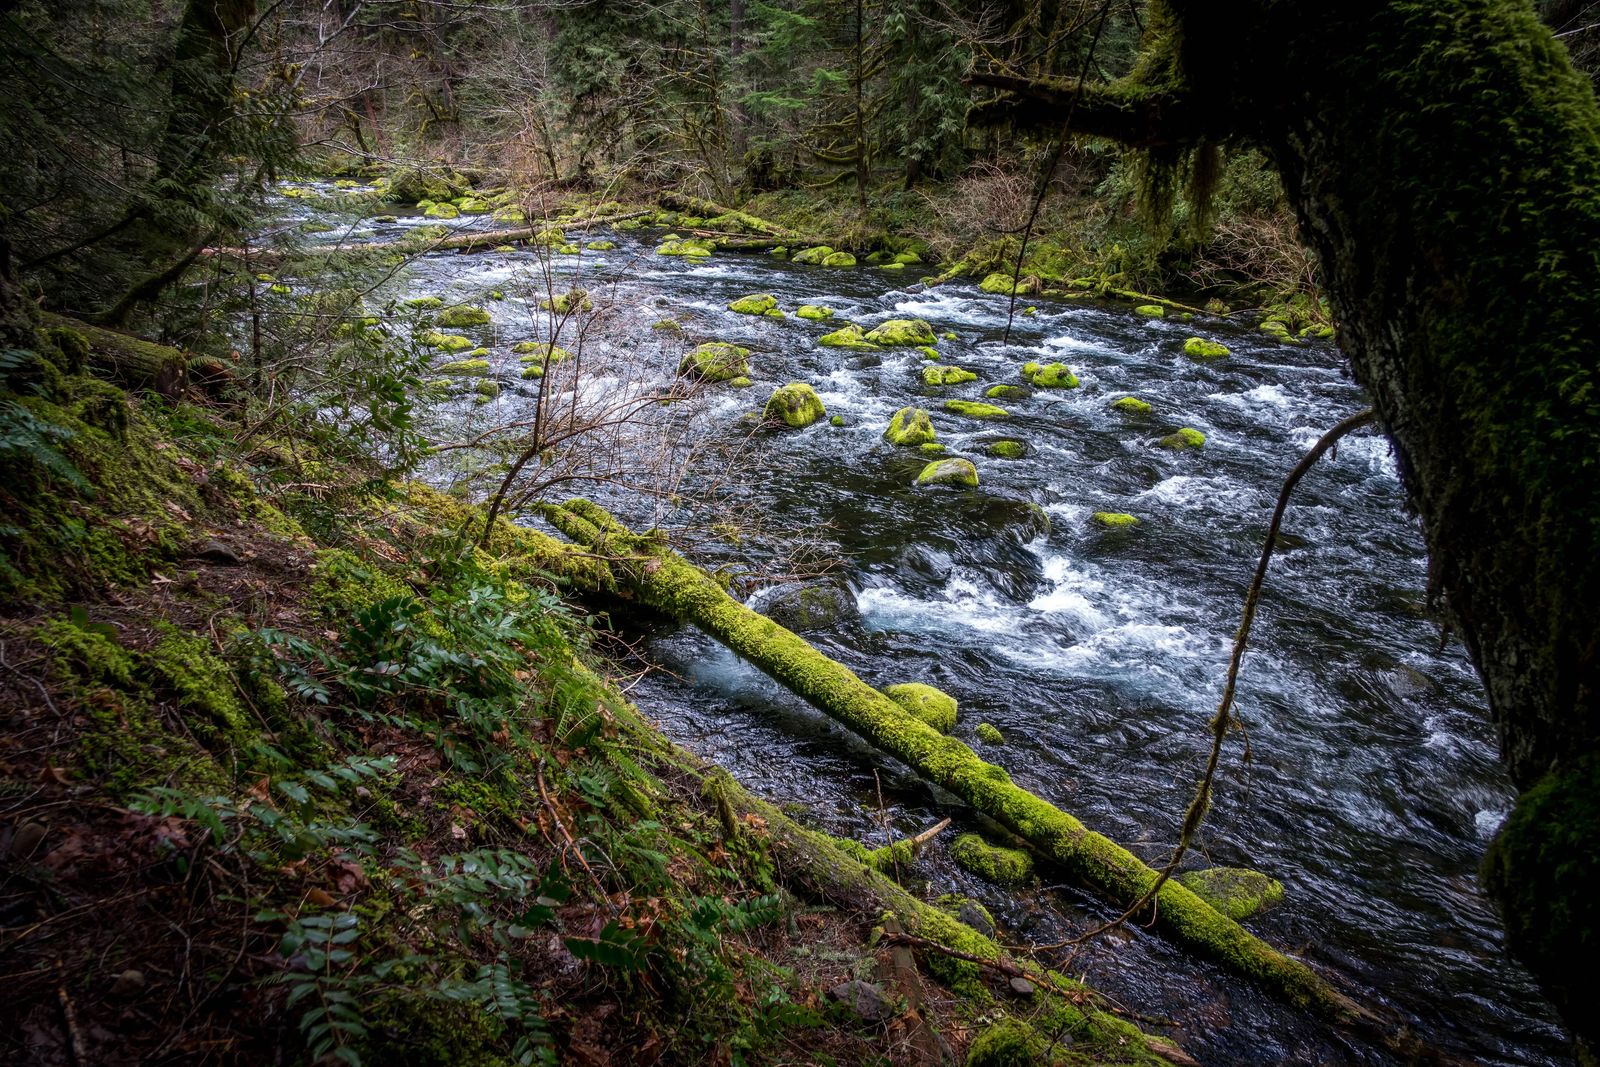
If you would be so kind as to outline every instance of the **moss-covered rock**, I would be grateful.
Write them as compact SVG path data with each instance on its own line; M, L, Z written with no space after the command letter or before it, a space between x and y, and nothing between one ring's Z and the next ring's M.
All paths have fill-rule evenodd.
M828 246L815 246L794 254L791 258L791 262L806 264L820 265L830 256L834 254L834 249Z
M845 251L836 251L821 259L821 265L828 267L852 267L857 265L856 257L852 253Z
M930 455L940 455L946 453L948 450L944 444L935 442L928 442L916 446L920 452Z
M749 349L726 342L707 342L698 346L683 357L678 369L680 374L691 374L707 381L728 381L749 374L748 358Z
M1164 318L1166 314L1166 310L1164 306L1156 304L1145 304L1134 307L1134 313L1145 317L1156 318Z
M1229 349L1224 345L1218 342L1198 337L1189 337L1184 344L1184 354L1192 359L1203 362L1223 358L1229 355Z
M1020 441L1007 439L992 442L988 446L989 453L997 457L1007 459L1023 459L1027 453L1026 445Z
M826 410L821 400L810 385L805 383L790 383L776 389L763 408L763 417L770 422L780 422L791 428L802 428L826 416Z
M841 328L819 338L818 343L823 346L841 348L860 351L881 351L880 346L869 342L860 326L855 324L847 324Z
M1109 406L1113 409L1127 415L1142 416L1149 415L1153 408L1148 402L1132 396L1125 396L1115 401Z
M833 309L821 306L808 304L799 306L795 313L797 317L814 321L821 321L831 318L835 313Z
M1016 279L1010 275L999 273L991 273L983 279L979 286L980 291L1010 296L1015 294L1019 287Z
M1091 521L1102 527L1114 529L1132 527L1139 524L1139 520L1131 514L1098 511L1091 514Z
M923 367L921 374L923 383L930 386L953 385L977 380L978 376L974 373L963 368L952 366L948 367L932 365Z
M1003 1019L981 1032L968 1049L965 1067L1037 1067L1044 1062L1046 1043L1034 1029L1026 1023L1015 1019Z
M460 213L469 215L488 214L492 209L491 205L485 201L476 197L463 197L457 205Z
M444 333L430 330L425 332L417 338L420 343L443 351L454 352L465 351L474 347L474 342L470 339L460 335Z
M595 251L608 251L616 249L617 245L614 241L606 240L594 240L586 243L584 247L588 250Z
M514 346L513 352L518 354L520 363L541 367L546 363L553 364L573 359L573 354L565 348L548 343L525 341Z
M776 296L772 294L752 294L737 299L726 305L729 310L740 314L757 315L763 315L777 308L778 301Z
M942 359L942 355L936 348L931 345L917 346L917 349L926 360L938 361Z
M580 288L575 288L553 298L539 301L541 308L552 311L560 315L566 315L581 311L589 311L593 309L593 303L586 291Z
M497 382L490 380L483 380L476 383L473 390L476 395L476 402L480 404L487 403L497 398L500 394L500 387Z
M488 361L483 359L471 359L445 363L435 368L435 373L442 375L454 377L486 377L490 372L490 367Z
M415 204L424 201L438 202L447 201L461 192L465 186L456 180L457 176L411 167L401 167L392 172L388 179L386 198L394 202Z
M1025 387L1006 384L993 385L984 392L985 397L992 399L1022 400L1031 396L1031 392Z
M1058 362L1047 364L1029 362L1022 367L1022 375L1032 385L1039 388L1078 388L1080 381L1067 366Z
M934 686L915 682L892 685L882 690L883 694L915 716L943 734L949 734L954 728L958 720L958 705L955 699Z
M455 219L459 217L461 211L451 203L434 203L427 207L424 213L426 217L442 219Z
M681 322L671 318L665 318L656 321L651 326L651 330L656 331L677 334L683 334L683 326Z
M1163 438L1158 443L1159 447L1170 450L1179 451L1202 447L1206 442L1205 434L1195 429L1186 427L1178 430L1174 433Z
M978 724L975 729L975 734L978 740L990 745L1000 745L1004 743L1004 738L1001 732L996 727L986 722Z
M843 415L835 414L829 418L830 425L837 427L843 427L847 424Z
M884 439L897 446L915 446L933 442L937 435L929 413L924 409L909 406L898 410L894 413L884 434Z
M978 473L975 467L968 459L952 458L931 462L925 466L916 480L917 485L959 484L968 487L977 487L979 483Z
M457 305L445 309L435 320L437 325L448 328L464 328L485 325L491 321L490 313L485 309L468 305Z
M1285 894L1282 883L1259 872L1242 868L1216 867L1182 873L1178 877L1179 881L1212 907L1235 921L1241 921L1280 902Z
M865 340L884 347L933 345L937 339L930 324L920 319L890 319L879 325L866 334Z
M893 262L901 266L919 264L923 262L922 257L914 251L907 251L896 254L894 257Z
M754 383L752 379L747 376L740 375L731 379L726 383L732 388L744 389L753 387Z
M1024 851L991 845L976 833L962 834L952 842L949 851L952 860L967 871L996 885L1013 886L1025 882L1033 874L1033 861L1031 855Z
M693 258L708 258L716 249L715 242L707 238L680 238L670 235L656 250L656 254L664 256L679 256Z
M1337 335L1334 327L1325 323L1316 323L1303 327L1297 335L1302 339L1314 339L1331 340Z
M944 401L944 408L953 413L975 418L1003 418L1009 416L1009 412L1005 409L998 406L981 402L956 399Z

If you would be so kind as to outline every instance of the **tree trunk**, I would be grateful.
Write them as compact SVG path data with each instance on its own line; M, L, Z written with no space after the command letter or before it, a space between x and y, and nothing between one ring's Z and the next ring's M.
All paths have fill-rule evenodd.
M1594 611L1600 600L1600 371L1592 334L1600 307L1600 116L1591 90L1524 0L1351 0L1338 4L1268 0L1166 0L1151 11L1179 19L1144 65L1145 81L1084 97L1099 133L1118 136L1110 107L1128 110L1130 143L1194 143L1197 122L1258 144L1272 155L1307 241L1319 258L1342 345L1394 443L1407 491L1423 522L1438 587L1485 682L1505 761L1524 794L1491 851L1485 881L1505 913L1511 947L1528 963L1580 1039L1600 1041L1600 1015L1583 1009L1585 976L1600 945L1600 907L1592 888L1600 874L1600 653ZM1050 113L1042 95L1024 90L1033 111Z

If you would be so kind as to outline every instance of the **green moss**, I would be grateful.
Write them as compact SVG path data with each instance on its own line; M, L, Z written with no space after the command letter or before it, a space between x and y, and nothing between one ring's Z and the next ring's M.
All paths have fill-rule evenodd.
M656 331L680 334L683 332L683 325L675 319L667 318L655 321L650 328Z
M1161 439L1158 443L1160 447L1175 451L1181 451L1204 446L1206 439L1205 435L1201 432L1192 428L1185 427L1168 436Z
M932 686L915 682L892 685L882 690L884 695L941 733L948 734L953 730L958 720L958 707L956 699Z
M1003 735L995 726L985 722L977 725L975 729L975 734L978 740L990 745L1000 745L1004 743Z
M830 308L809 304L800 306L795 313L797 317L814 321L822 321L830 318L836 313Z
M776 296L772 294L753 294L736 299L727 305L729 310L740 314L757 315L763 315L777 308L778 301Z
M474 347L474 342L470 339L461 335L449 334L431 330L421 334L418 338L419 343L444 351L453 352L469 350Z
M664 256L679 256L698 259L710 256L716 249L715 242L707 238L681 238L670 234L656 250L656 254Z
M491 320L491 314L485 309L468 305L457 305L444 310L435 320L437 325L446 328L460 328L487 325Z
M753 387L754 383L752 379L742 375L731 379L726 383L732 388L741 389L745 389Z
M863 351L880 351L879 346L866 340L866 335L859 325L847 324L840 328L819 338L818 343L823 346Z
M1025 364L1022 370L1023 377L1032 385L1041 388L1063 388L1070 389L1079 387L1079 380L1067 366L1058 362L1043 365L1032 362Z
M573 358L572 353L564 348L543 342L523 341L513 346L512 352L519 355L519 361L525 364L561 363Z
M476 383L473 390L477 397L479 403L486 403L495 399L500 395L500 386L497 382L485 380Z
M426 217L450 220L458 218L461 211L452 204L444 203L435 203L428 206L424 213Z
M679 374L691 374L707 381L729 381L749 374L748 358L749 350L740 346L724 342L707 342L698 346L683 357L678 369Z
M922 380L925 385L934 386L960 384L977 380L977 374L959 367L923 366L921 374Z
M936 348L931 345L917 346L918 350L927 360L938 361L942 359L942 355Z
M172 693L190 731L215 750L220 744L239 749L255 738L257 727L237 698L233 670L216 655L210 643L197 636L187 635L162 622L157 628L160 636L158 642L144 658L155 686ZM199 720L189 713L199 713Z
M846 421L842 415L835 414L829 418L830 424L836 427L843 427L846 425Z
M1156 318L1161 318L1166 316L1166 309L1162 305L1154 304L1144 304L1133 307L1133 310L1135 314L1147 317Z
M821 260L821 266L832 267L852 267L857 265L856 257L851 253L844 251L835 251Z
M1199 897L1218 911L1236 921L1241 921L1280 902L1284 895L1284 887L1280 882L1256 871L1241 868L1217 867L1187 872L1179 875L1179 880Z
M947 331L941 335L942 339L949 341L956 341L959 339L956 333L952 331Z
M1152 411L1152 406L1147 402L1132 396L1126 396L1115 401L1109 406L1113 409L1128 415L1141 416L1149 415Z
M617 245L614 241L606 240L594 240L586 243L584 247L588 250L595 251L607 251L616 249Z
M428 995L420 989L390 988L365 1002L360 1013L364 1030L353 1047L365 1064L402 1063L415 1067L511 1067L518 1061L493 1051L503 1044L504 1025L496 1015L473 1004Z
M834 249L827 246L814 246L792 255L791 261L797 263L818 265L823 263L828 257L834 254Z
M469 359L445 363L435 368L435 373L451 377L486 377L490 372L489 362L483 359Z
M992 399L1020 400L1025 399L1032 395L1026 387L1004 384L989 387L984 393L985 397Z
M802 428L826 416L824 405L811 386L805 383L790 383L776 389L763 408L763 418L769 422L780 422L791 428Z
M955 399L944 401L944 409L953 413L974 418L1001 418L1008 417L1009 413L1003 408L990 404L979 402Z
M993 442L988 445L989 453L999 458L1010 459L1023 459L1027 452L1026 445L1022 442L1008 439Z
M566 315L581 311L589 311L593 309L593 303L585 290L574 288L563 294L559 294L552 299L541 300L540 307L546 310L551 310L560 315Z
M1033 1028L1026 1023L1015 1019L1004 1019L984 1030L970 1045L965 1063L966 1067L1035 1067L1044 1062L1045 1042Z
M1221 343L1197 337L1190 337L1184 343L1184 352L1187 357L1199 361L1208 361L1222 358L1229 355L1229 349Z
M996 885L1015 886L1027 881L1033 874L1033 858L1025 851L989 845L980 835L969 833L960 835L950 844L949 851L952 860L967 871Z
M957 484L969 487L977 487L979 480L976 468L969 460L956 458L933 461L926 465L916 480L917 485Z
M923 453L931 455L940 455L946 453L948 450L944 444L935 442L929 442L917 446L918 450Z
M920 319L891 319L877 326L865 335L865 341L885 347L908 346L932 346L936 339L930 324Z
M1092 514L1091 521L1100 526L1113 529L1134 527L1139 524L1139 520L1132 514L1097 511Z
M980 291L1010 296L1018 292L1020 287L1015 278L1009 275L998 273L991 273L983 279L979 286Z
M930 414L924 409L907 406L894 413L884 434L884 439L897 446L914 446L933 442L937 436Z

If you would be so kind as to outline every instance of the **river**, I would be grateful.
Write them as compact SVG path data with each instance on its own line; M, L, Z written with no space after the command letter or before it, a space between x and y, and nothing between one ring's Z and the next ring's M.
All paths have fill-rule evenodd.
M653 254L664 229L578 235L615 241L616 249L548 257L531 250L419 256L367 303L432 295L489 308L491 325L458 331L486 345L502 393L487 404L466 397L436 406L435 416L477 427L525 416L533 400L511 344L549 338L545 270L596 295L601 319L582 361L601 389L627 387L606 377L610 358L667 376L688 344L721 339L749 347L752 388L713 387L693 407L693 437L737 444L745 459L718 488L766 518L765 529L735 545L702 538L696 557L707 563L770 559L800 540L823 547L860 615L807 636L873 685L928 681L960 701L958 735L1015 779L1158 866L1169 853L1201 767L1243 596L1282 479L1312 441L1365 402L1331 343L1283 344L1229 318L1145 319L1123 304L1023 298L1006 344L1007 300L963 280L925 289L919 271L802 266L757 253L719 253L702 262ZM1270 943L1303 956L1362 1001L1398 1012L1422 1043L1452 1058L1507 1064L1570 1063L1564 1040L1527 974L1504 954L1501 925L1475 883L1477 863L1515 795L1497 759L1482 687L1462 648L1425 615L1426 556L1385 439L1369 431L1346 439L1306 477L1288 511L1239 685L1237 712L1245 728L1229 738L1212 813L1186 866L1247 865L1284 882L1286 901L1246 924ZM629 694L676 741L713 760L809 825L876 845L952 816L956 831L977 828L970 812L879 755L691 626L644 633L640 652L657 666ZM1203 1063L1396 1063L1392 1054L1337 1033L1137 927L1064 953L1043 954L1142 1015L1171 1021L1165 1031ZM1054 944L1113 914L1108 904L1061 885L999 890L955 867L936 844L912 874L931 893L960 892L985 902L1013 944ZM928 387L915 348L863 354L818 346L816 338L848 321L865 326L904 316L926 319L940 335L941 364L975 371L975 383ZM948 452L976 462L980 488L915 487L925 456L881 439L891 413L909 404L928 408ZM1010 417L986 421L944 412L945 398L978 399L1029 360L1067 362L1082 386L1000 401ZM745 415L785 382L809 382L843 424L752 435ZM286 199L283 218L336 223L313 241L385 239L423 221L404 212L390 225ZM590 492L636 522L662 513L620 486ZM735 315L725 305L749 293L773 293L788 317ZM1199 364L1181 352L1191 335L1223 341L1229 357ZM1184 425L1207 435L1203 448L1170 452L1155 441ZM669 520L695 518L694 488L708 479L692 473ZM1108 405L1131 393L1154 405L1150 417L1127 417ZM1132 513L1139 526L1107 531L1090 520L1095 511ZM1023 459L997 458L986 447L1001 438L1024 442ZM794 317L801 303L833 308L828 323ZM1005 735L998 748L973 739L983 721ZM649 328L672 315L684 334ZM501 227L480 216L447 226ZM1044 532L1026 503L1050 517Z

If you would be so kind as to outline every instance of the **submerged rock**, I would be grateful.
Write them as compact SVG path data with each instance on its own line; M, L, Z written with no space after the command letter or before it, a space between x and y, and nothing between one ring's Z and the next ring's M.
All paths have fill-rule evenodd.
M1147 402L1132 396L1125 396L1112 403L1110 407L1114 410L1130 415L1149 415L1153 407Z
M772 294L751 294L735 300L727 305L728 309L737 313L753 315L763 315L777 308L778 301L776 296Z
M821 321L831 318L835 313L832 308L808 304L799 306L795 313L797 317L814 321Z
M892 444L899 446L918 446L935 441L937 434L929 413L924 409L909 406L898 410L892 417L883 437Z
M698 346L683 357L678 369L680 374L692 374L706 381L729 381L749 374L748 360L749 350L744 347L724 342L707 342Z
M880 347L866 340L866 336L860 326L855 324L848 324L820 338L818 342L822 346L862 351L881 351Z
M1199 361L1208 361L1223 358L1229 355L1229 349L1221 343L1197 337L1189 337L1184 344L1184 354L1190 358Z
M974 465L969 460L957 458L933 461L925 467L916 480L916 485L957 484L976 488L979 483L978 473Z
M937 339L930 324L920 319L891 319L874 328L866 334L866 341L883 346L914 346L933 345Z
M1203 433L1192 428L1185 427L1168 436L1161 439L1158 443L1159 447L1175 451L1202 447L1206 442L1206 438Z
M922 369L922 380L925 385L935 386L960 384L977 380L978 376L974 373L959 367L925 366Z
M790 428L803 428L826 416L826 410L821 400L810 385L805 383L790 383L776 389L763 408L763 417L770 422L780 421Z
M781 591L768 602L761 613L785 627L798 633L833 630L858 623L860 618L855 598L848 589L832 584L820 583L800 586Z
M1236 921L1241 921L1280 902L1284 895L1284 887L1280 882L1259 872L1243 868L1216 867L1181 873L1177 880L1218 911Z
M967 871L996 885L1013 886L1024 882L1032 875L1033 863L1031 856L1024 851L991 845L976 833L961 834L950 846L949 853L953 861Z
M902 683L886 687L881 693L941 733L948 734L956 725L958 717L958 705L955 699L937 688L923 683Z
M1008 417L1009 412L998 406L981 402L955 399L944 401L944 408L953 413L976 418L1001 418Z
M1058 362L1043 365L1029 361L1022 367L1022 374L1031 385L1041 388L1078 388L1080 381L1067 366Z

